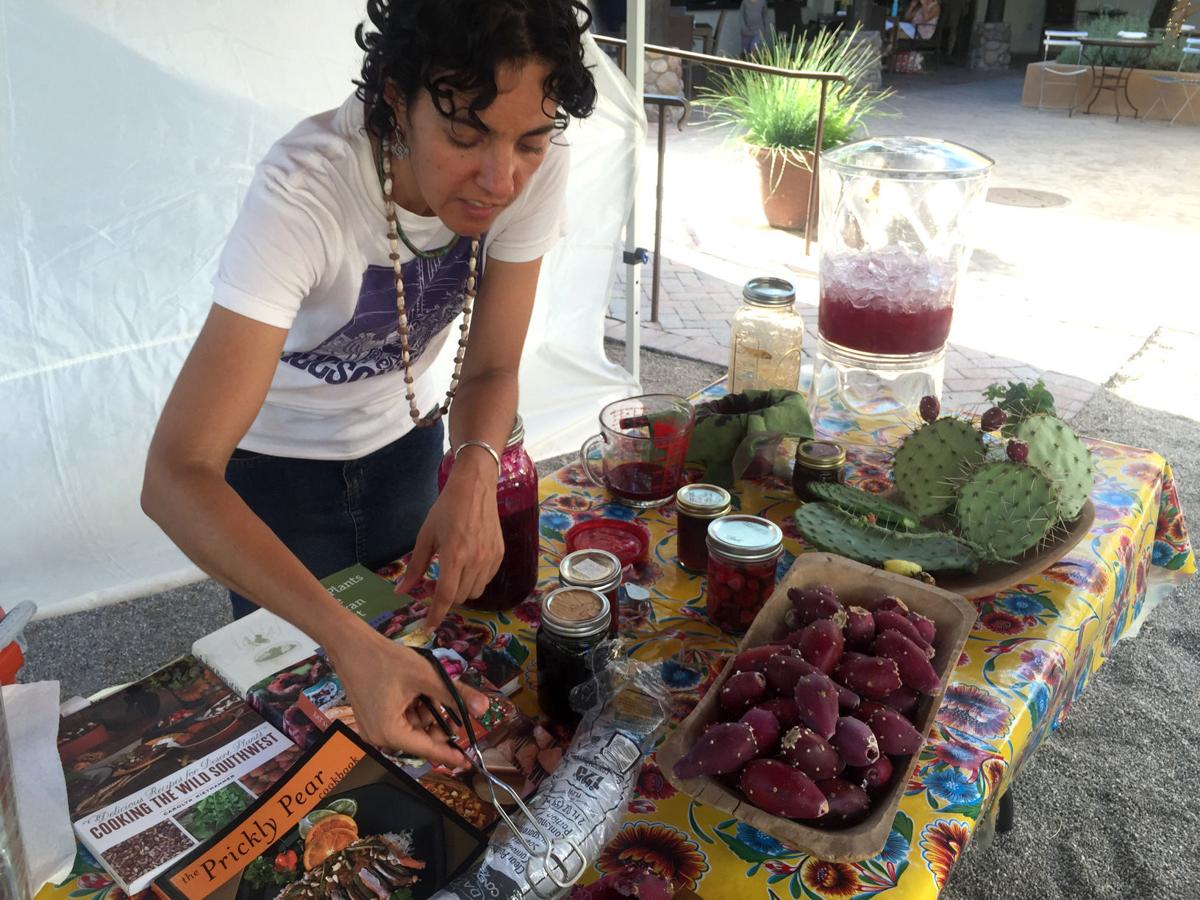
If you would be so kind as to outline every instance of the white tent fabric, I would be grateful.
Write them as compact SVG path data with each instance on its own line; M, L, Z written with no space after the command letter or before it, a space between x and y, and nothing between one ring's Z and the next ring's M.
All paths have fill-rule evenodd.
M271 142L303 117L342 102L361 59L352 38L362 5L303 0L280 4L224 0L179 4L142 0L0 0L0 408L3 461L0 471L0 607L32 598L43 616L62 614L187 583L201 575L141 512L138 500L145 449L174 377L209 306L214 265L255 164ZM602 354L603 319L634 185L646 119L621 74L590 45L602 101L593 119L571 125L570 235L546 259L522 372L522 406L531 453L545 455L572 449L594 429L600 404L638 391L631 377Z

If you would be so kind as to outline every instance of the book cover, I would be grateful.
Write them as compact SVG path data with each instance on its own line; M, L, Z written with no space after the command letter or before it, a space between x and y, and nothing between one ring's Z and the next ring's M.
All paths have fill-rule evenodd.
M460 817L436 801L343 724L336 722L273 789L263 794L252 807L196 851L161 874L153 883L157 895L174 900L197 900L208 896L220 900L257 900L314 896L427 897L466 868L484 848L485 838Z
M195 641L191 652L244 698L256 683L317 654L318 644L302 631L268 610L260 609Z
M263 788L287 770L300 751L281 733L262 719L209 669L186 655L138 682L61 719L58 747L66 778L69 812L77 836L127 893L133 894L147 887L153 876L206 840L254 801Z
M359 563L331 575L321 580L322 585L345 608L354 613L378 630L412 604L412 597L395 594L393 583L381 577Z

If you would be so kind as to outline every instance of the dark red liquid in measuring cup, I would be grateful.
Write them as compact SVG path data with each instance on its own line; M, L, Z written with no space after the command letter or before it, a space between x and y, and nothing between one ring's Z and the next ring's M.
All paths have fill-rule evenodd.
M672 497L678 486L679 478L679 463L664 465L647 462L631 462L619 465L607 471L605 480L609 491L618 498L637 503L654 502Z

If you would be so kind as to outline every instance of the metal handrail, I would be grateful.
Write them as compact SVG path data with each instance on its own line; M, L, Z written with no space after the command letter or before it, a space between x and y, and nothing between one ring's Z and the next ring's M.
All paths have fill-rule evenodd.
M817 190L828 86L832 82L841 86L837 89L839 94L849 86L850 82L846 76L835 73L786 69L753 62L657 45L645 44L642 49L646 52L728 68L741 69L783 77L818 81L820 85L818 116L814 144L812 174L810 181L806 206L805 249L806 256L810 254L812 233L817 224L814 205ZM627 40L593 33L596 42L617 47L624 56Z

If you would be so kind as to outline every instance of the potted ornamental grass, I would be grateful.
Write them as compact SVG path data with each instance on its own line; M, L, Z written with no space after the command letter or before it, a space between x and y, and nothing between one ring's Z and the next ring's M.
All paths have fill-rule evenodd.
M808 190L811 178L820 102L820 83L814 80L793 78L741 69L726 69L713 75L711 84L700 91L697 100L714 126L731 125L759 164L764 211L771 227L802 230L806 227ZM856 41L857 27L846 34L824 31L810 38L800 35L787 42L777 35L774 43L751 54L750 61L787 70L825 72L845 75L850 84L827 83L822 152L858 137L867 117L882 113L880 106L893 92L861 86L879 67L878 57L869 47Z

